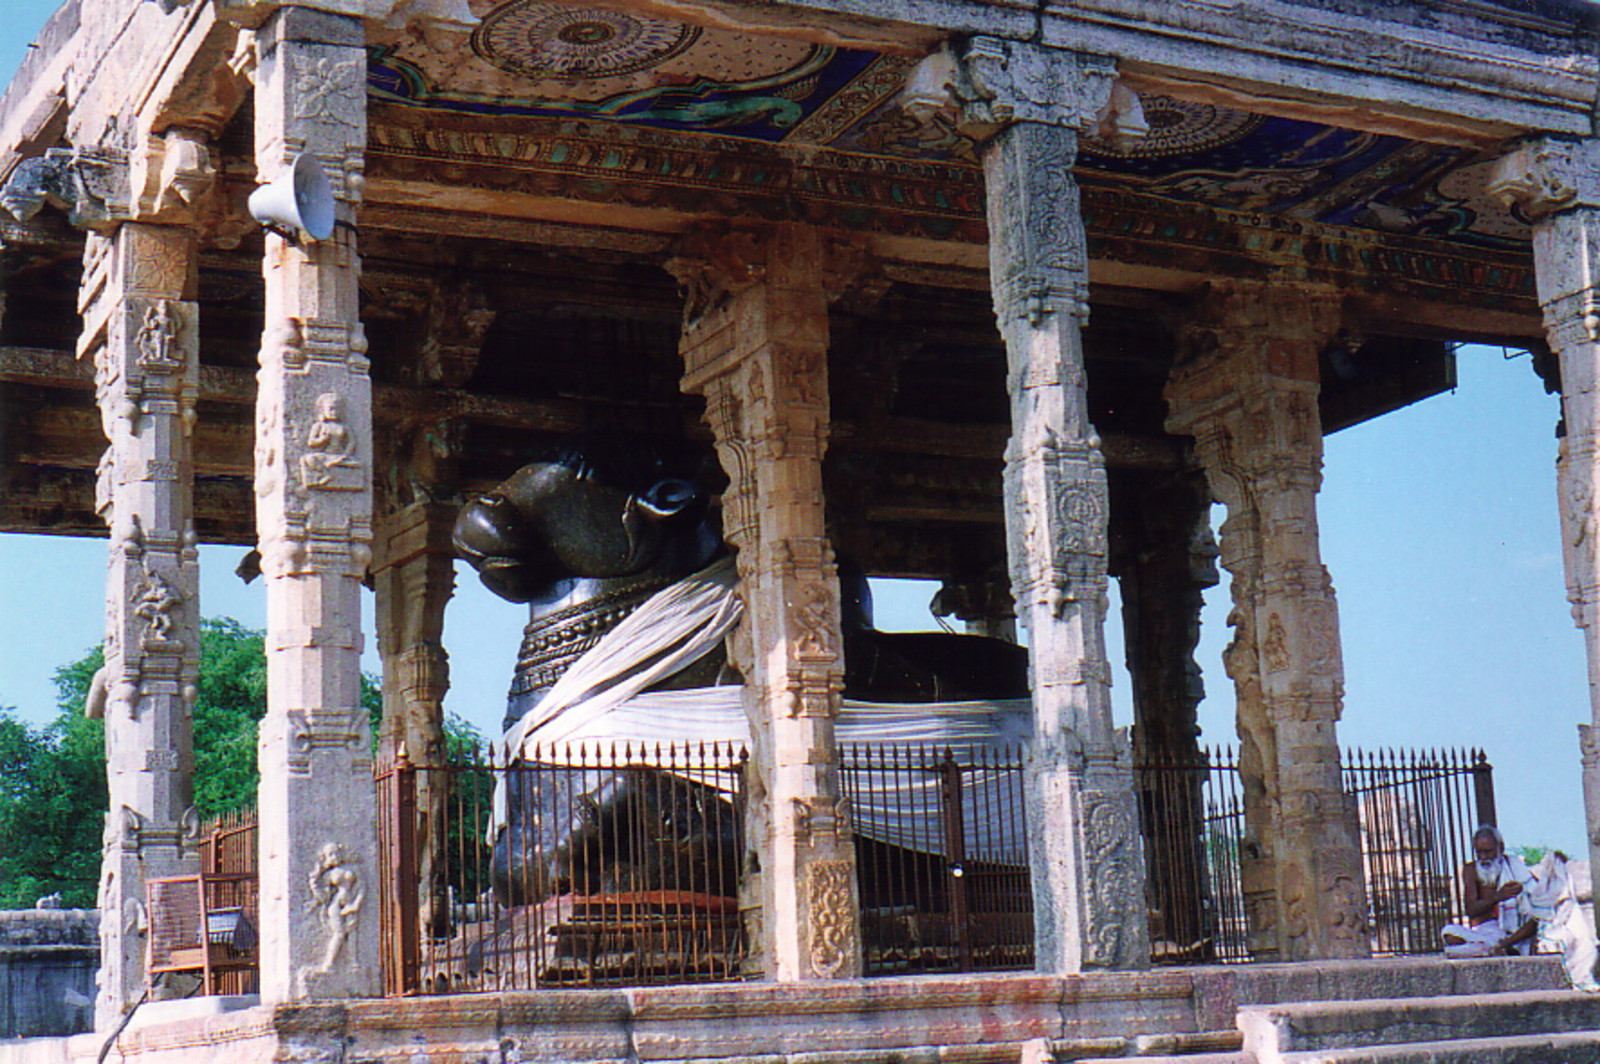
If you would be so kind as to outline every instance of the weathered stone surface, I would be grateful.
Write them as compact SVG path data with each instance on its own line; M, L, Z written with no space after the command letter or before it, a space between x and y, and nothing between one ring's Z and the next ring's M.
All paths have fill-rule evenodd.
M364 54L360 24L338 15L287 7L266 22L257 37L260 54L255 101L256 170L264 180L276 179L304 151L315 155L328 174L340 223L329 240L293 245L279 235L268 236L264 261L265 315L256 401L256 522L268 604L268 711L260 731L261 987L264 1001L367 995L378 991L379 878L369 729L359 698L361 584L371 560L373 454L367 344L358 316L358 261L352 218L361 190L365 133Z
M722 498L724 536L736 550L745 616L729 640L732 659L740 669L753 742L754 788L746 837L757 841L760 873L745 880L761 915L756 935L768 975L781 981L852 977L862 969L853 836L838 769L834 730L844 678L838 577L825 523L822 465L830 427L827 359L830 250L819 231L787 225L763 232L730 232L706 241L690 239L672 266L689 291L681 349L686 368L683 390L707 397L706 415L728 483Z
M1246 841L1240 862L1252 954L1260 960L1361 956L1367 951L1363 878L1355 818L1342 790L1335 725L1342 707L1343 678L1337 609L1331 581L1321 562L1315 502L1321 479L1321 428L1317 409L1318 357L1341 323L1334 293L1249 286L1214 287L1198 306L1168 388L1170 430L1192 435L1215 497L1229 509L1221 530L1221 562L1231 577L1233 639L1223 657L1237 694L1241 771L1245 778Z
M0 910L0 1039L64 1036L92 1029L94 1018L95 973L100 963L98 914L92 910L67 909Z
M89 235L78 303L85 325L78 346L80 359L93 360L102 431L110 443L99 464L95 505L110 529L105 656L88 708L104 717L110 802L99 892L102 956L97 1014L99 1026L112 1026L145 990L147 941L146 883L152 879L198 872L199 819L192 805L192 720L199 656L198 541L193 524L193 440L196 411L199 339L194 237L182 229L126 223L107 236Z
M1024 44L978 40L967 51L957 92L965 121L993 135L983 149L994 309L1006 346L1012 429L1004 476L1009 568L1017 621L1028 631L1035 726L1028 770L1029 849L1034 895L1036 965L1042 973L1139 966L1148 962L1147 921L1138 888L1144 877L1128 752L1113 734L1105 643L1109 506L1101 443L1090 422L1081 328L1087 315L1088 255L1073 169L1079 128L1091 122L1110 91L1111 65L1098 57L1046 55Z
M1242 1007L1238 1017L1246 1051L1261 1064L1276 1064L1301 1053L1440 1042L1459 1039L1493 1039L1554 1035L1584 1030L1600 1048L1600 1036L1593 1033L1600 1024L1600 998L1571 990L1555 990L1483 995L1301 1003Z

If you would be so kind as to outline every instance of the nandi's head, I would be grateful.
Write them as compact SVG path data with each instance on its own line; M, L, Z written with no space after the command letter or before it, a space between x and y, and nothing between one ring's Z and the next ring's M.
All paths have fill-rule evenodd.
M696 456L670 454L668 448L621 437L576 437L523 468L486 495L464 506L452 536L457 553L474 566L489 589L510 601L524 602L545 596L574 578L605 579L686 575L703 566L723 550L721 538L708 520L708 491L696 480L701 462Z

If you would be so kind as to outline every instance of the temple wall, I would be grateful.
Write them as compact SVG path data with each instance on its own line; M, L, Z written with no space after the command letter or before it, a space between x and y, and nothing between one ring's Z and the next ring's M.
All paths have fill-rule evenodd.
M92 1028L96 973L99 966L98 913L94 910L68 909L32 909L0 912L0 1039L72 1035Z

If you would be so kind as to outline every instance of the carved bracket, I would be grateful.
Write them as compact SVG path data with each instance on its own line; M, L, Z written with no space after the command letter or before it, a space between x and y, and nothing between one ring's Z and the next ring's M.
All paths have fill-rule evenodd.
M1600 139L1571 141L1543 138L1523 143L1496 162L1490 172L1486 186L1489 195L1535 221L1562 210L1578 207L1600 207Z
M94 229L111 228L128 217L129 184L127 162L120 154L53 148L41 156L21 161L0 191L0 206L21 222L28 222L47 204L65 211L72 225Z
M983 140L1014 122L1037 122L1086 132L1097 127L1110 101L1117 68L1114 59L1046 48L1019 42L981 36L970 39L961 57L951 89L962 109L963 132Z

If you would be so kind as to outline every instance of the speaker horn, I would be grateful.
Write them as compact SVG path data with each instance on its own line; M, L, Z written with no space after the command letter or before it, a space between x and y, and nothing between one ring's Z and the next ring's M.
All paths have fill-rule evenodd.
M270 183L258 187L249 197L248 209L252 217L267 228L294 242L302 240L309 242L327 239L332 234L335 223L335 209L331 185L321 163L311 153L301 153L295 159L289 170Z

